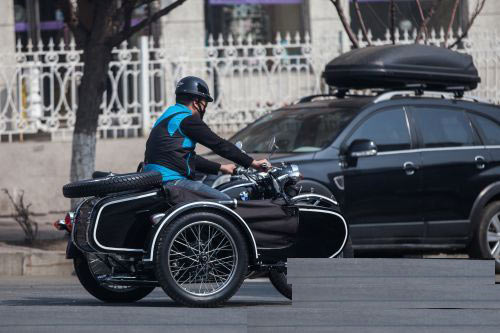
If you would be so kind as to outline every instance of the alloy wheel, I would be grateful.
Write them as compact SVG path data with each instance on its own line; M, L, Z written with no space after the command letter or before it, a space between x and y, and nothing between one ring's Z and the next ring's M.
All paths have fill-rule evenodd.
M494 259L498 262L500 262L500 213L496 213L491 219L488 225L487 232L487 242L489 249L490 253Z

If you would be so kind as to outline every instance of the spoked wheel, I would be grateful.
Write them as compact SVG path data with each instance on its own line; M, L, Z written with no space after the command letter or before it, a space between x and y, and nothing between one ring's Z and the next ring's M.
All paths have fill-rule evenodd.
M211 307L220 305L232 296L238 290L246 275L248 264L248 251L245 239L238 228L233 223L223 216L213 213L197 212L183 216L166 227L160 234L155 253L155 265L158 281L167 294L173 299L183 304L190 306Z
M110 275L112 270L110 264L105 256L106 255L88 254L81 253L74 258L74 266L77 277L82 285L90 294L99 299L106 302L134 302L139 300L151 293L154 289L154 287L122 286L109 283L101 283L98 279L99 276Z

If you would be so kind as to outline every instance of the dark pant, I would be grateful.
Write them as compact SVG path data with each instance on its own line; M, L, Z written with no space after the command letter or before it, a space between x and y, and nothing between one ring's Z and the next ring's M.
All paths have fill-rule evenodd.
M180 179L178 180L174 180L166 182L166 184L174 186L179 186L187 189L201 192L206 193L215 199L224 200L232 200L228 195L217 190L207 185L200 182L194 181L187 179Z

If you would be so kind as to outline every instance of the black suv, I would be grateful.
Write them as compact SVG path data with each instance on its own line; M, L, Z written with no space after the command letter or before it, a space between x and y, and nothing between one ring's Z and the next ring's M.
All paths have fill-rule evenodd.
M354 249L359 250L395 250L460 252L466 249L473 257L484 258L495 257L500 266L500 107L466 98L455 98L450 93L415 93L411 91L392 91L374 97L318 98L305 98L301 103L274 111L246 127L231 138L232 142L241 141L249 154L265 153L269 150L267 143L270 137L276 136L279 151L273 160L292 162L298 165L304 177L303 191L311 191L335 197L349 221Z
M281 156L275 156L275 160L297 163L304 177L303 191L313 191L335 197L349 221L354 248L358 250L393 250L465 252L476 258L496 258L496 269L500 271L500 107L463 96L466 91L475 89L481 80L470 56L437 47L418 45L390 45L353 50L335 59L327 65L323 75L328 85L336 89L336 96L310 96L291 106L274 111L251 124L231 138L232 142L241 141L248 153L262 153L267 151L269 138L275 135ZM372 96L347 95L349 91L371 89Z

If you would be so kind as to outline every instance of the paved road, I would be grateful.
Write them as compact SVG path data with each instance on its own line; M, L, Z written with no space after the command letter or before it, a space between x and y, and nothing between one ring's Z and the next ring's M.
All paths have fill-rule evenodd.
M81 287L75 278L44 278L0 278L0 332L54 332L61 330L75 332L151 332L247 332L247 308L257 309L291 307L291 302L282 296L267 282L246 282L239 291L224 308L210 309L191 309L181 307L172 301L158 288L144 300L131 304L105 304L93 298Z
M294 308L289 301L276 292L268 282L246 282L224 308L202 309L183 308L169 299L159 288L143 300L132 304L106 304L96 300L84 291L75 278L20 277L12 278L2 277L0 281L0 332L110 332L114 333L143 332L179 332L183 333L240 332L270 333L309 332L448 332L497 332L500 315L500 307L492 307L480 309L382 309L365 307L361 309ZM427 323L440 324L426 327Z

